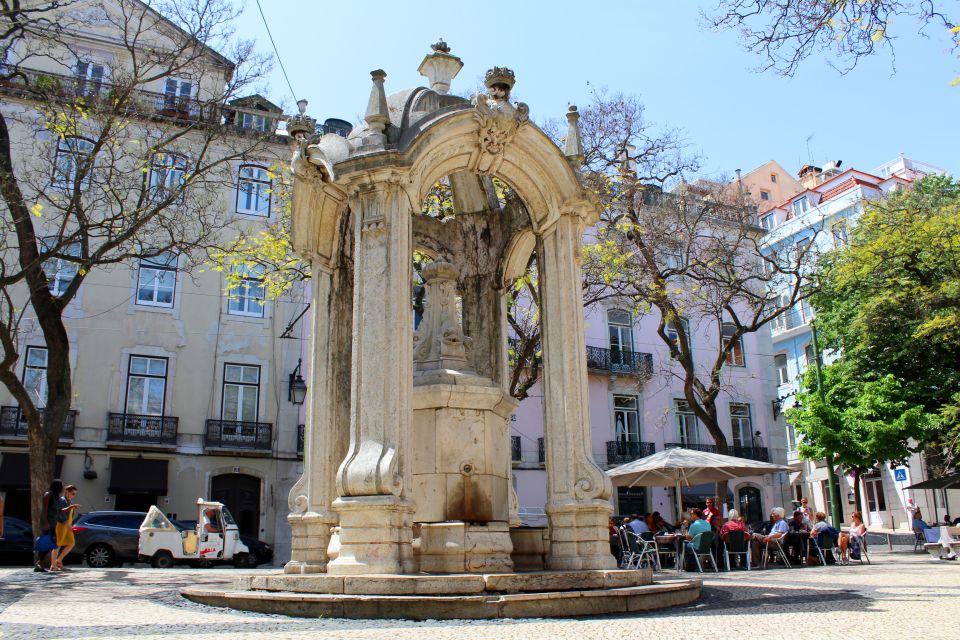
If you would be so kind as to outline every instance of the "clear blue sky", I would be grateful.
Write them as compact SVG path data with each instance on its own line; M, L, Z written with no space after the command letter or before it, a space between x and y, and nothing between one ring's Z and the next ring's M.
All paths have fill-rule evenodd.
M651 121L682 129L693 148L705 157L703 175L734 174L775 158L793 173L808 160L808 148L814 163L841 158L845 165L869 170L901 153L960 175L960 87L950 87L950 80L960 73L960 62L946 52L947 38L930 28L930 39L916 36L911 24L897 25L896 73L886 52L841 77L823 58L809 59L793 79L754 71L762 60L744 51L733 32L716 33L703 28L695 2L559 1L415 2L260 0L297 96L310 100L309 114L320 119L337 116L355 123L361 121L371 85L369 71L382 67L387 73L387 93L427 83L415 70L432 43L442 36L465 63L451 90L458 93L478 86L486 68L507 65L517 73L516 95L528 104L536 121L562 116L568 104L587 104L593 86L640 95ZM272 50L254 0L246 0L246 11L236 29L242 37L255 38L262 51ZM268 95L292 113L296 107L277 64L266 85Z

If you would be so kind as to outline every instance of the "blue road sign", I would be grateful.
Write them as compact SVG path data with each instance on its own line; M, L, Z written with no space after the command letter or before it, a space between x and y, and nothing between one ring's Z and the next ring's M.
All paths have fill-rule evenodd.
M895 472L895 481L902 482L907 480L907 470L902 468L898 468L894 470Z

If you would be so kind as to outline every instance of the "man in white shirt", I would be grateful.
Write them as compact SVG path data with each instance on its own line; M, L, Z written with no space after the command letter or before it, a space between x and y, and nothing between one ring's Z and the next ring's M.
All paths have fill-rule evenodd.
M769 534L755 533L751 536L751 554L753 563L759 563L762 556L762 548L771 542L778 540L788 533L789 529L787 522L783 519L785 511L780 506L771 510L770 516L771 520L771 528Z

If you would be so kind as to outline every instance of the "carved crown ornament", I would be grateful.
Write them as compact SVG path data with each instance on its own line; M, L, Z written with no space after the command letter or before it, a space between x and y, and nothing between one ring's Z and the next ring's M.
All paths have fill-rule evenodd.
M474 108L474 118L478 124L478 148L471 157L470 164L472 170L481 174L488 175L496 172L503 160L504 151L519 129L529 122L529 107L524 103L510 103L509 98L515 79L513 71L504 67L494 67L486 72L485 79L486 93L475 95L472 101Z

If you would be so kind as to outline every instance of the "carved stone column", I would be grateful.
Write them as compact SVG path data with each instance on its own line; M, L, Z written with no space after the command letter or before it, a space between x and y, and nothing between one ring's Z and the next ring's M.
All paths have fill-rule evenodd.
M547 565L552 570L606 569L615 568L615 560L610 552L607 522L612 510L609 500L612 489L610 480L593 460L587 382L579 252L582 226L575 213L565 213L538 241L544 371L543 375L547 485L548 502L545 509L549 520L551 542Z
M337 472L338 497L331 506L340 515L340 555L328 564L328 573L335 575L409 572L413 570L411 520L414 504L405 498L412 380L411 237L410 203L397 178L388 171L365 175L350 201L355 221L353 346L349 449Z

